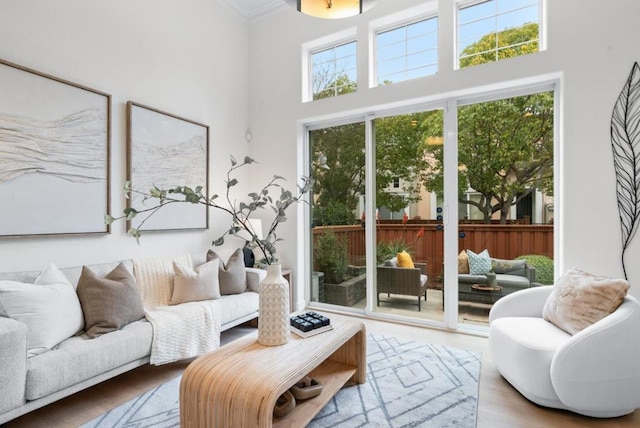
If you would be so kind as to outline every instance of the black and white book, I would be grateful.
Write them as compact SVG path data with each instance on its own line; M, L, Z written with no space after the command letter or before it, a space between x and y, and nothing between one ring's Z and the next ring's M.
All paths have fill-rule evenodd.
M329 331L333 329L333 325L330 324L325 326L310 330L306 332L304 332L293 326L291 326L291 331L297 335L303 338L307 338L315 335Z

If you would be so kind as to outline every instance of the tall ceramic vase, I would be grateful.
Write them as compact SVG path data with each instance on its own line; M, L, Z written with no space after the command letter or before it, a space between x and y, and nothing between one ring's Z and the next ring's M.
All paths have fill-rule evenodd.
M260 283L259 309L258 330L258 342L263 345L272 346L282 345L288 342L290 337L289 302L289 285L286 279L282 275L280 264L273 264L268 266L267 271L267 275Z

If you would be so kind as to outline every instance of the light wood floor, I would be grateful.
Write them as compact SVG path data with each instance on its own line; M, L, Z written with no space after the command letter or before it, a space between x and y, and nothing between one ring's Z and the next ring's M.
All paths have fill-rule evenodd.
M633 414L620 418L599 420L576 415L569 412L547 409L534 405L525 399L501 378L492 362L486 338L425 328L402 325L372 320L363 320L368 332L407 338L482 352L482 364L479 395L478 428L530 428L551 427L574 428L596 427L601 428L640 427L640 410L636 410ZM105 382L24 416L6 424L6 428L22 427L75 427L96 417L108 410L180 374L188 364L188 361L159 367L144 366ZM251 331L251 327L239 327L223 333L222 342L226 343ZM331 319L337 319L340 315L330 314Z

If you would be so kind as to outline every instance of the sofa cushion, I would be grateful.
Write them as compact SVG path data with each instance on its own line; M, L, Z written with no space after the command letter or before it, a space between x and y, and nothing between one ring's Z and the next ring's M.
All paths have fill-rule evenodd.
M415 268L413 261L410 254L405 251L402 251L397 253L397 261L398 267L405 268Z
M145 313L141 299L133 276L123 263L121 263L104 277L99 276L90 268L83 266L76 290L83 310L86 334L92 339L103 334L117 330L128 324L144 317Z
M0 281L0 315L8 317L26 324L28 331L28 353L29 357L45 352L64 340L83 330L84 324L81 306L74 288L64 275L54 264L50 264L35 280L35 284L29 284L12 281Z
M573 268L565 272L554 287L547 300L543 309L543 318L554 324L559 328L571 334L575 334L594 323L614 312L622 303L630 285L626 280L598 276Z
M506 274L497 274L496 277L498 285L507 288L518 288L516 289L526 288L530 287L530 283L527 277L523 276Z
M505 274L522 276L526 276L526 260L508 260L493 258L491 259L492 268L496 274Z
M491 260L488 251L486 249L478 254L470 250L467 250L467 254L469 259L469 267L471 275L486 275L492 268L491 264Z
M226 264L222 262L220 256L212 250L207 251L207 261L211 261L218 258L220 260L219 277L220 291L221 295L237 294L245 292L247 288L245 267L244 262L244 257L242 249L238 248L232 254Z
M215 259L199 266L195 270L190 267L174 262L173 266L175 274L172 296L168 304L173 305L188 302L216 299L220 299L219 274L219 259Z
M229 322L257 312L259 307L259 293L248 291L247 292L240 294L225 295L221 297L220 303L221 323L223 325Z
M119 330L91 339L85 334L75 336L60 343L57 348L29 359L26 383L26 399L35 400L103 373L149 355L151 350L152 332L151 324L145 320L140 320L127 325Z

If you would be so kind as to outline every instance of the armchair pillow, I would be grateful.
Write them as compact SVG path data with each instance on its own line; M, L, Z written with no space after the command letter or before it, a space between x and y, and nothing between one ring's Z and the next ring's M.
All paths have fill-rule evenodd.
M221 297L219 282L219 259L214 259L196 268L195 270L174 261L173 266L175 274L173 292L169 304L174 305L187 302L217 299Z
M469 269L471 275L485 275L492 269L492 265L490 257L487 248L481 252L482 253L477 254L470 250L467 250L467 254L469 259Z
M399 267L406 268L415 268L413 261L410 254L405 251L404 251L397 253L397 263Z
M81 306L73 286L66 277L54 264L50 264L36 279L34 284L28 284L12 281L0 281L0 315L22 322L28 327L28 348L27 353L29 357L46 352L61 342L81 331L84 326L83 316Z
M614 312L622 303L630 285L626 280L596 276L573 267L563 274L548 297L543 308L543 318L572 335L577 333Z
M84 315L86 333L90 338L95 338L109 332L118 330L126 325L145 317L144 307L133 276L122 262L104 277L99 276L84 265L78 282L77 291Z

